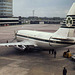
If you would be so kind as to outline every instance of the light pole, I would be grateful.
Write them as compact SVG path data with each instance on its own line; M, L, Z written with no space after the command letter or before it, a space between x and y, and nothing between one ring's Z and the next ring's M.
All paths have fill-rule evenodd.
M34 16L35 10L33 10L33 18Z

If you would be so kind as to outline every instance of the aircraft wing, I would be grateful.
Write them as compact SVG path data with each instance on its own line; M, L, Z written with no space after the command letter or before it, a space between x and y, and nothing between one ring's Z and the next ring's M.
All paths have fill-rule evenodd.
M23 42L18 42L6 43L1 43L0 46L8 46L6 47L10 46L8 47L19 45L25 45L23 46L31 45L35 46L37 45L33 42L29 41L21 41Z

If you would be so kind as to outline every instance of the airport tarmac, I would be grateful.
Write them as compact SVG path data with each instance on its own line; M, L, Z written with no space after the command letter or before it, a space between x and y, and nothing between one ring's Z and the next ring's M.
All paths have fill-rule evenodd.
M35 51L37 50L29 52L28 53L20 51L17 50L12 47L9 48L5 47L0 47L0 75L62 75L64 65L67 69L68 73L67 75L75 75L75 62L74 62L69 58L70 59L64 58L63 57L63 53L65 50L66 52L68 48L69 48L72 53L75 53L75 46L73 46L65 48L64 48L57 50L57 56L55 59L53 55L48 53L48 51ZM35 30L44 31L51 32L55 32L60 26L61 25L57 25L43 24L44 25L36 24L37 25L33 24L29 24L31 25L26 25L10 26L0 27L0 43L3 43L7 41L8 39L9 43L13 38L14 40L14 31L22 29Z

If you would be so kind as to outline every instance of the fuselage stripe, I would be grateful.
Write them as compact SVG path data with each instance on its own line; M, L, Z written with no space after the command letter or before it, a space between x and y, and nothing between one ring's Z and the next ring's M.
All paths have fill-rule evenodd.
M60 40L61 41L56 41L44 39L33 37L22 35L18 34L15 36L18 36L28 38L40 41L48 42L51 43L49 42L53 43L66 44L73 44L71 45L75 44L75 43L66 41L64 42Z

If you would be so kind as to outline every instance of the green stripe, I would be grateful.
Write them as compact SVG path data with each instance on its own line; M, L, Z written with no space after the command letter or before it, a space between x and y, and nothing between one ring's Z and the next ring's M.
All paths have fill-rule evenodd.
M39 38L32 37L28 36L22 35L17 34L17 36L19 36L32 39L38 40L42 41L49 42L49 40L47 40Z
M49 40L38 38L28 36L22 35L17 34L17 36L28 38L41 41L48 42L49 44L49 42L53 43L66 44L70 44L74 45L75 43L71 42L64 42L60 40L61 41L55 41Z

